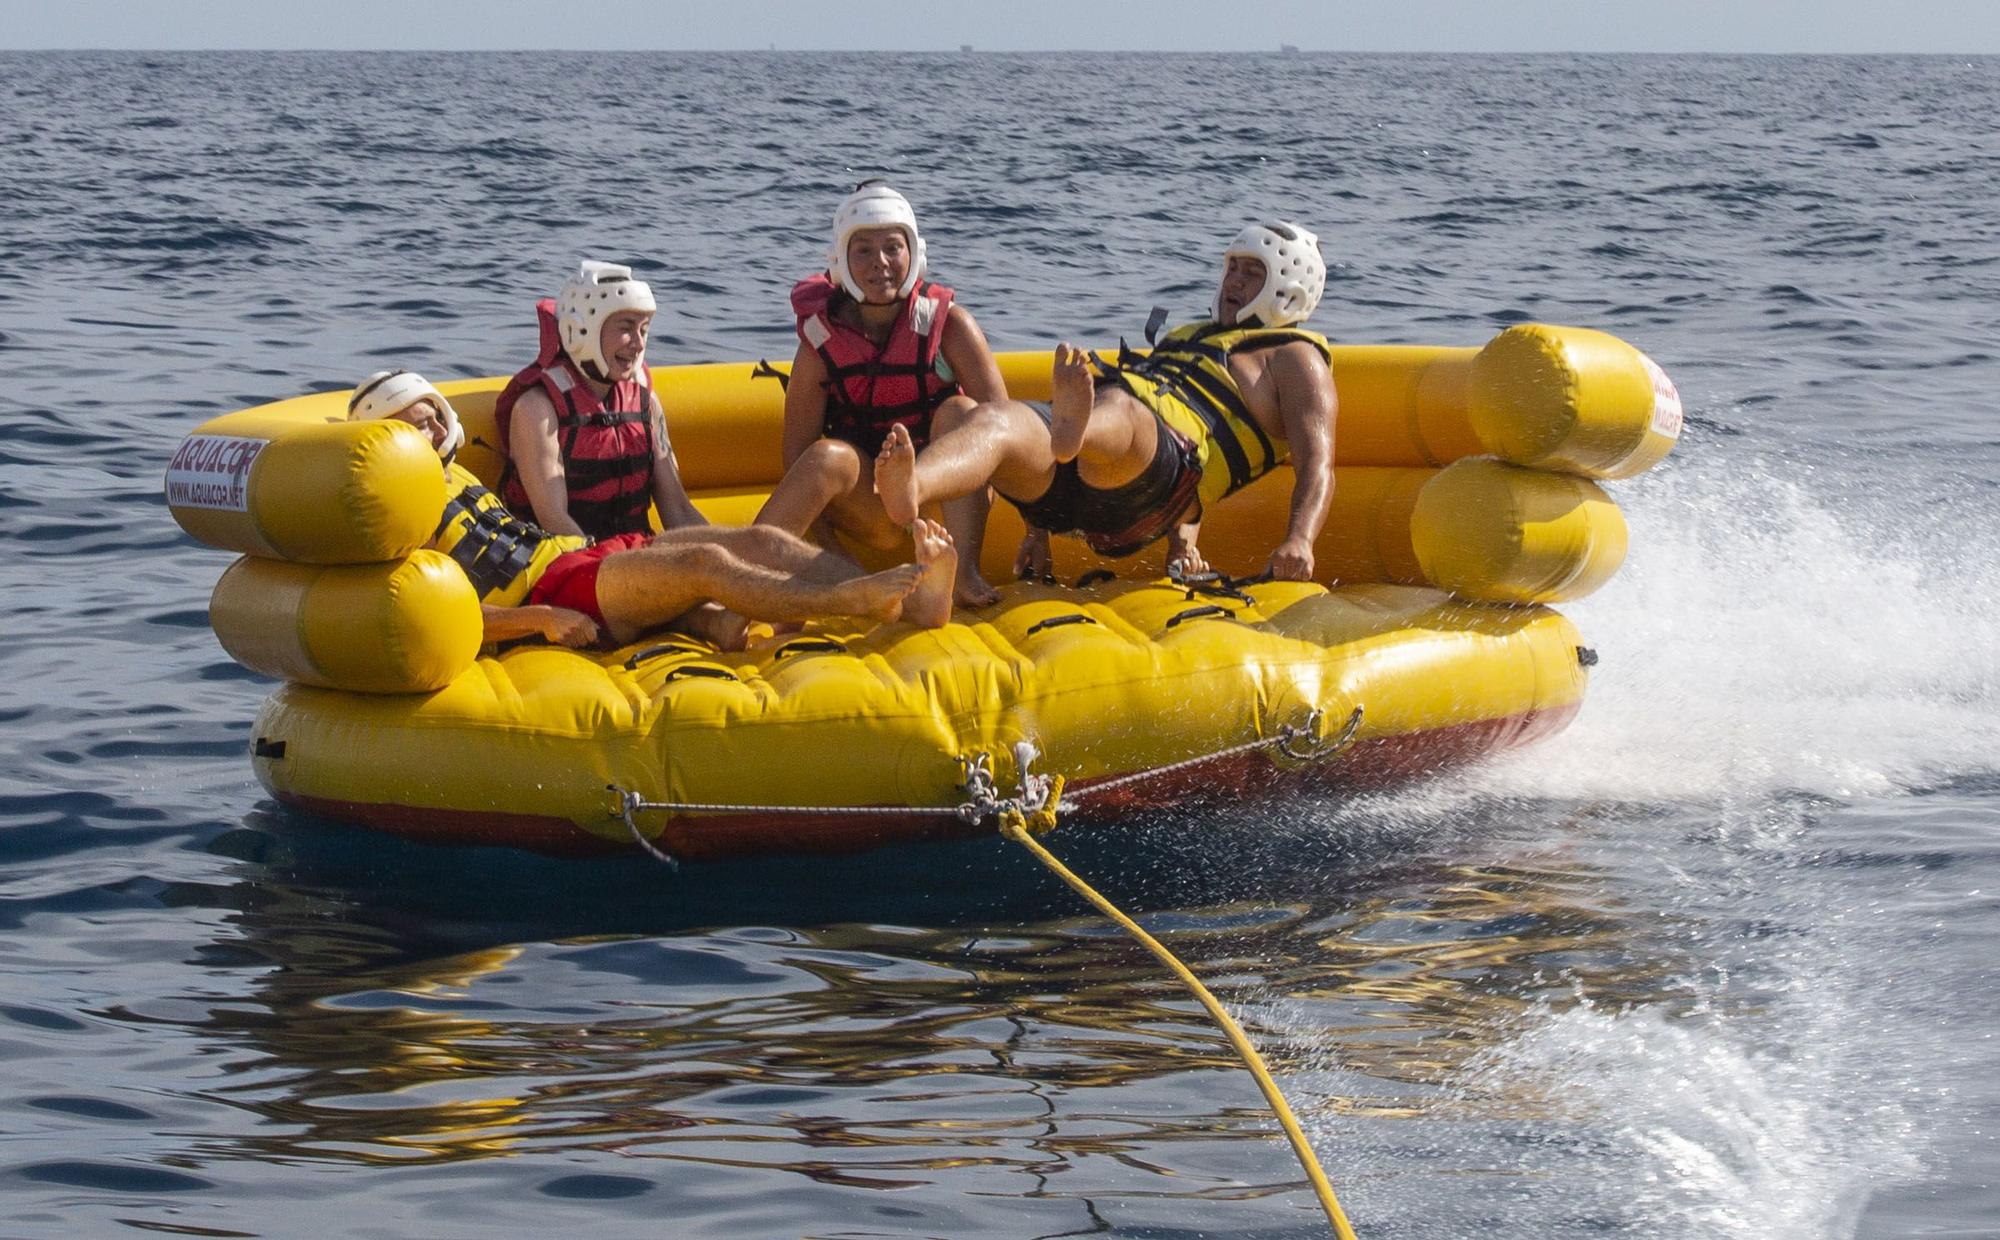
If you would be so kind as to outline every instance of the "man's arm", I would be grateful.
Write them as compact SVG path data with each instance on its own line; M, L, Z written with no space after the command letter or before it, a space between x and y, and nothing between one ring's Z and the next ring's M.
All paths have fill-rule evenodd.
M663 409L656 393L651 399L649 416L652 420L653 461L652 470L652 490L663 528L668 529L706 525L708 521L693 505L679 476L665 424Z
M584 533L568 512L566 474L558 440L556 411L545 393L536 388L523 394L512 413L507 453L529 497L535 522L550 533L580 535Z
M1286 537L1269 557L1268 566L1274 577L1285 580L1312 580L1314 568L1313 545L1324 524L1330 506L1334 483L1333 466L1337 397L1335 385L1323 354L1310 344L1295 341L1274 351L1270 365L1295 477Z
M599 627L590 617L570 609L545 605L506 607L482 604L483 641L490 644L526 637L539 637L556 644L573 647L589 645L598 639Z

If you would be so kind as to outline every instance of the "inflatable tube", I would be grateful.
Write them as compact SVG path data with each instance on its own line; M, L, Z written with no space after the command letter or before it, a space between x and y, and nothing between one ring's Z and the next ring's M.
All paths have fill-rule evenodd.
M210 621L223 648L239 663L257 672L297 683L369 693L420 693L441 689L472 665L482 644L481 608L470 582L456 564L438 553L420 549L399 560L376 564L328 566L245 557L233 564L215 585L210 604Z
M1334 595L1305 583L1252 586L1248 599L1193 600L1167 585L1119 582L1080 592L1017 584L1001 607L936 631L891 624L868 633L817 631L727 655L680 638L597 656L527 645L484 659L434 695L373 696L286 685L266 704L255 725L256 774L279 800L308 810L428 839L576 852L630 841L610 787L666 802L828 808L820 817L760 811L645 816L639 828L681 859L705 859L779 852L844 852L990 830L949 812L965 799L963 757L989 755L1001 786L1012 786L1016 742L1037 746L1036 770L1063 772L1079 797L1094 785L1275 735L1319 712L1322 738L1359 706L1364 718L1353 750L1321 766L1262 750L1123 789L1107 813L1207 796L1269 795L1273 788L1365 785L1450 766L1483 752L1528 742L1562 726L1580 704L1586 673L1574 627L1547 609L1471 608L1436 590L1357 586ZM938 809L932 817L837 812L863 806Z
M1600 486L1585 478L1532 470L1482 458L1459 461L1425 482L1409 519L1410 540L1424 580L1468 598L1497 602L1544 603L1574 600L1592 593L1613 575L1626 554L1627 528L1622 515Z
M435 531L446 493L435 453L423 436L396 422L345 422L345 391L274 404L211 420L181 443L168 468L165 486L170 511L185 531L205 544L246 554L317 564L355 563L398 559L426 543Z
M1434 554L1420 557L1413 539L1417 501L1439 471L1413 467L1337 466L1330 513L1315 547L1318 580L1444 586L1475 602L1556 602L1581 597L1607 579L1623 552L1625 525L1610 497L1591 487L1590 502L1569 505L1565 540L1538 536L1521 523L1547 520L1547 500L1533 493L1583 494L1566 477L1523 470L1483 473L1482 502L1432 503L1425 532ZM243 510L218 521L214 510L174 508L188 532L224 549L264 556L275 555L264 529L282 528L289 559L319 564L397 558L428 539L442 512L443 494L431 449L415 431L392 422L326 425L322 406L340 403L330 394L269 407L253 420L267 447L243 487ZM1238 577L1258 574L1288 515L1293 475L1279 469L1231 498L1205 517L1202 549L1214 567ZM1079 539L1054 539L1054 573L1065 582L1100 572L1149 578L1164 573L1165 542L1118 561L1094 555ZM992 581L1008 579L1025 529L1013 505L997 502L983 543L982 572ZM753 520L769 491L762 485L696 491L696 506L713 522L739 525ZM243 440L244 415L230 415L202 424L188 444ZM491 482L499 458L477 454L477 439L460 457ZM899 556L856 548L862 561L881 567ZM676 449L685 473L701 465L683 444ZM293 438L304 438L308 451L292 451ZM1432 567L1451 565L1442 577Z
M1473 365L1465 411L1475 432L1490 453L1511 464L1605 479L1628 478L1649 469L1670 451L1681 431L1684 415L1676 388L1657 364L1625 342L1607 334L1583 329L1527 325L1508 329L1482 350Z
M1535 324L1512 327L1484 347L1335 344L1332 365L1340 402L1336 455L1341 465L1439 468L1463 457L1490 454L1517 464L1605 478L1630 477L1664 457L1679 433L1679 404L1670 382L1653 362L1621 339L1587 329ZM766 360L654 368L685 484L693 491L772 486L780 475L783 402L791 362ZM459 459L484 478L498 475L491 407L504 381L496 378L439 385L462 416L470 443ZM1009 394L1018 399L1047 400L1052 354L1039 351L996 354Z
M182 445L166 478L173 515L193 537L243 554L217 584L210 612L221 643L243 665L287 681L259 713L252 752L258 778L285 804L426 838L576 852L643 838L684 858L847 851L990 830L970 806L968 764L985 764L1002 790L1031 771L1064 774L1088 815L1296 788L1364 785L1436 770L1549 734L1576 713L1593 659L1568 621L1538 603L1582 597L1617 570L1627 539L1622 515L1587 473L1622 477L1658 461L1679 429L1671 384L1633 348L1600 333L1534 326L1512 329L1483 350L1341 345L1335 363L1342 404L1333 510L1315 550L1323 585L1281 582L1194 588L1157 581L1163 549L1108 564L1056 539L1063 580L1108 566L1120 575L1083 589L1010 583L1000 603L930 631L898 623L856 633L831 620L731 655L671 634L615 651L577 651L530 643L480 654L480 606L454 562L424 549L444 506L442 474L424 437L398 422L345 423L345 392L313 395L211 419ZM777 477L784 369L733 363L656 370L681 468L711 520L748 521ZM1279 470L1205 515L1202 549L1223 570L1253 575L1286 525L1292 478ZM471 437L458 459L490 482L500 470L489 416L499 379L444 384ZM1005 581L1021 527L1002 503L985 538L988 578ZM1017 395L1045 392L1048 354L1002 358ZM1315 762L1313 752L1348 718L1358 730L1338 761ZM1536 460L1535 466L1478 456L1483 449ZM632 812L623 794L670 808Z

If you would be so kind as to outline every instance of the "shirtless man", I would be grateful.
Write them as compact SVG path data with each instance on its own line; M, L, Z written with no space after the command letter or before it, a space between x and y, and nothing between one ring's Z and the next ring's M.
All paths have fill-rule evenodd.
M1169 566L1197 572L1206 568L1196 543L1206 508L1289 460L1296 474L1287 531L1267 562L1279 579L1311 580L1315 543L1330 507L1336 399L1326 339L1299 326L1317 308L1326 274L1315 235L1292 223L1248 226L1228 247L1212 319L1175 328L1147 355L1122 354L1115 365L1097 362L1065 342L1056 349L1051 407L1046 411L1019 401L992 402L955 416L940 410L930 444L919 454L907 436L891 432L876 463L876 488L892 521L914 521L919 506L968 494L989 484L1021 511L1030 528L1017 559L1016 570L1037 577L1048 570L1048 531L1080 533L1100 555L1126 556L1162 537L1169 538Z
M849 562L770 527L688 526L658 534L627 534L593 543L581 537L552 534L511 514L469 471L451 461L463 436L455 411L433 385L409 371L374 374L357 388L348 408L351 421L392 417L424 434L445 464L448 501L431 547L458 562L480 596L488 642L535 635L571 647L591 644L605 630L621 645L711 602L751 619L785 622L830 615L860 615L887 622L901 618L932 628L949 620L956 554L942 526L924 520L914 528L916 562L867 575Z

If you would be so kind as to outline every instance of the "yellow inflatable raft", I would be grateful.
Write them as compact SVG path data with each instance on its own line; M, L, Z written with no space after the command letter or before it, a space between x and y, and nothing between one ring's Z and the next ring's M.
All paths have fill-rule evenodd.
M1579 709L1592 656L1568 621L1544 605L1589 594L1618 568L1626 525L1598 481L1632 476L1663 458L1680 432L1679 398L1658 366L1615 337L1581 329L1524 324L1480 348L1337 345L1333 364L1340 399L1335 506L1315 551L1330 588L1306 583L1177 583L1160 579L1162 550L1111 563L1058 538L1057 572L1080 587L1011 584L1000 603L935 630L829 621L728 654L672 634L615 651L580 652L529 643L481 651L478 601L454 563L426 549L445 498L435 455L421 435L395 421L345 422L345 391L302 397L211 419L183 441L166 474L170 509L193 537L242 555L217 582L210 616L223 647L244 666L285 680L257 718L251 758L261 783L289 806L423 838L569 851L640 844L688 860L788 852L840 852L990 831L998 815L1111 814L1208 795L1242 797L1406 778L1549 735ZM784 367L758 362L655 369L682 475L712 521L747 521L778 476ZM1225 503L1205 521L1203 549L1224 572L1254 573L1283 528L1291 479L1283 470ZM444 384L471 437L459 460L491 482L495 379ZM1003 503L985 542L988 577L1004 578L1021 528ZM1015 396L1046 397L1048 354L1001 357Z

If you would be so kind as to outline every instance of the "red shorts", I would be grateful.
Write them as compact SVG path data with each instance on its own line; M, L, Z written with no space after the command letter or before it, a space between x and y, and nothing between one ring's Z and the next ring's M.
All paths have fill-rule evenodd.
M561 555L552 561L527 595L528 604L562 607L582 613L601 626L607 624L598 607L596 588L599 571L605 558L618 552L646 546L655 538L652 533L630 533L599 541L587 547Z

